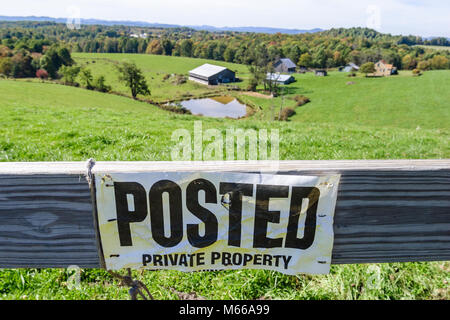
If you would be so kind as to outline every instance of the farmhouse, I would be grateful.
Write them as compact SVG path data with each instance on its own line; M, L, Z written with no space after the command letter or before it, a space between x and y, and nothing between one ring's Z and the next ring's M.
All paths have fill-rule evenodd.
M189 72L189 80L195 81L202 84L209 85L217 85L223 83L235 82L236 80L235 72L232 71L224 67L209 64L205 64Z
M288 58L282 58L275 62L274 65L275 72L282 73L292 73L296 72L297 65L290 59Z
M324 69L316 69L315 71L315 75L318 76L327 76L327 71Z
M395 74L397 74L397 70L392 64L388 64L386 61L382 60L381 60L376 63L375 64L375 71L374 75L377 76L389 76Z
M267 81L270 81L278 84L287 85L293 82L295 82L295 78L293 76L289 75L284 75L277 73L267 73L266 78Z

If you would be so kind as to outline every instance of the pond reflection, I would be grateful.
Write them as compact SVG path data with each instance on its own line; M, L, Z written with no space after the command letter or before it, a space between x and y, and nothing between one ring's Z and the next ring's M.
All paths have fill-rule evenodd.
M211 117L223 118L227 117L232 118L240 118L246 116L247 113L246 106L238 101L236 98L228 96L218 96L218 97L199 99L195 99L187 100L179 102L181 106L191 111L192 114L197 115L201 115Z

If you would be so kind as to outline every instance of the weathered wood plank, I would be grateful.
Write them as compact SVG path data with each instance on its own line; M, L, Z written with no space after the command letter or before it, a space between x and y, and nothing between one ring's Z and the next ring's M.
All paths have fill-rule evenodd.
M412 160L408 161L294 161L280 162L279 174L319 174L342 173L335 215L335 239L333 253L333 264L354 263L420 261L450 260L450 160ZM94 227L90 192L84 176L86 168L84 163L0 163L0 268L33 267L66 267L73 264L90 268L99 267ZM168 171L185 170L259 172L270 171L272 167L266 163L251 164L235 162L224 165L197 163L188 165L180 163L97 163L93 172L108 171Z
M99 267L98 258L92 214L90 191L85 178L79 175L30 175L24 176L0 175L0 268L42 267L66 267L70 265L77 265L85 267Z

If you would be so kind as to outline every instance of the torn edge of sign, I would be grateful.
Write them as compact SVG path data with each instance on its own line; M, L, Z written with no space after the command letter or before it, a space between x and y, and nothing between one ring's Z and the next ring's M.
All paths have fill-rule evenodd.
M168 172L116 173L96 172L95 177L96 202L98 207L96 211L97 228L100 250L105 268L115 270L124 268L160 270L175 270L189 272L209 270L264 269L277 271L287 274L327 274L330 270L334 240L334 216L341 174L308 176L300 175L233 173L191 172ZM252 248L247 235L242 247L236 248L226 244L226 239L220 239L207 248L193 248L186 237L186 225L195 220L185 221L183 227L183 239L175 247L164 247L159 244L155 244L150 226L150 220L148 216L140 223L133 224L130 228L133 233L133 246L121 247L119 241L116 201L114 193L114 182L135 182L143 185L147 200L150 188L154 183L163 179L171 179L180 184L184 194L188 183L200 178L209 179L216 187L221 180L241 183L245 182L265 184L299 186L315 178L314 186L321 190L316 215L317 223L314 238L315 251L306 253L290 248ZM230 228L219 218L219 234L223 235ZM243 228L242 232L252 233L254 225ZM131 213L135 207L133 203L127 206ZM230 214L223 211L217 210L216 214ZM195 263L193 256L204 263ZM188 211L183 203L183 213ZM284 237L287 233L278 233ZM131 197L126 196L128 203ZM146 258L148 264L144 265ZM247 264L242 263L247 260Z

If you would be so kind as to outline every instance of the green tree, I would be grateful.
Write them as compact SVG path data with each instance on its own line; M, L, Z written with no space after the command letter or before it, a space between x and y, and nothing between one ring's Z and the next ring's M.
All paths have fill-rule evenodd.
M78 66L62 66L59 70L58 72L61 76L64 83L69 84L76 84L76 82L75 80L80 72L81 68Z
M193 42L190 40L183 40L181 43L180 48L180 52L181 56L190 57L192 56L193 48Z
M422 61L418 63L417 68L422 71L425 71L430 69L430 67L431 67L429 62L427 61Z
M151 94L146 80L140 69L136 65L134 62L124 62L119 65L115 66L119 72L119 80L124 83L128 87L130 88L133 99L137 99L136 98L138 94L147 95Z
M404 70L412 70L416 68L417 64L417 62L411 55L407 54L402 59L402 66Z
M42 57L40 61L41 68L46 70L51 78L57 78L58 74L57 73L60 67L64 65L71 66L74 62L72 58L68 49L64 47L52 46L45 53Z
M445 56L439 55L435 55L431 60L431 67L433 70L446 69L449 67L449 58L448 60Z
M92 74L90 70L86 68L82 68L80 73L79 75L80 81L87 89L91 90L94 88L92 82L93 82L93 78Z
M227 47L224 53L224 60L228 62L233 62L235 57L236 52L233 48L229 47Z
M360 72L366 74L366 75L370 73L374 73L375 71L375 64L372 62L368 62L364 64L360 67Z
M163 48L163 54L169 56L173 55L172 54L173 48L174 47L172 42L171 41L167 39L163 39L161 42L161 44Z
M106 82L105 77L102 75L93 80L93 85L95 89L96 90L102 92L108 92L112 90L111 86L107 85Z
M309 53L305 53L301 55L299 60L298 63L299 66L310 67L312 64L312 58L310 54Z
M10 76L12 71L13 65L13 64L10 57L0 58L0 75Z

